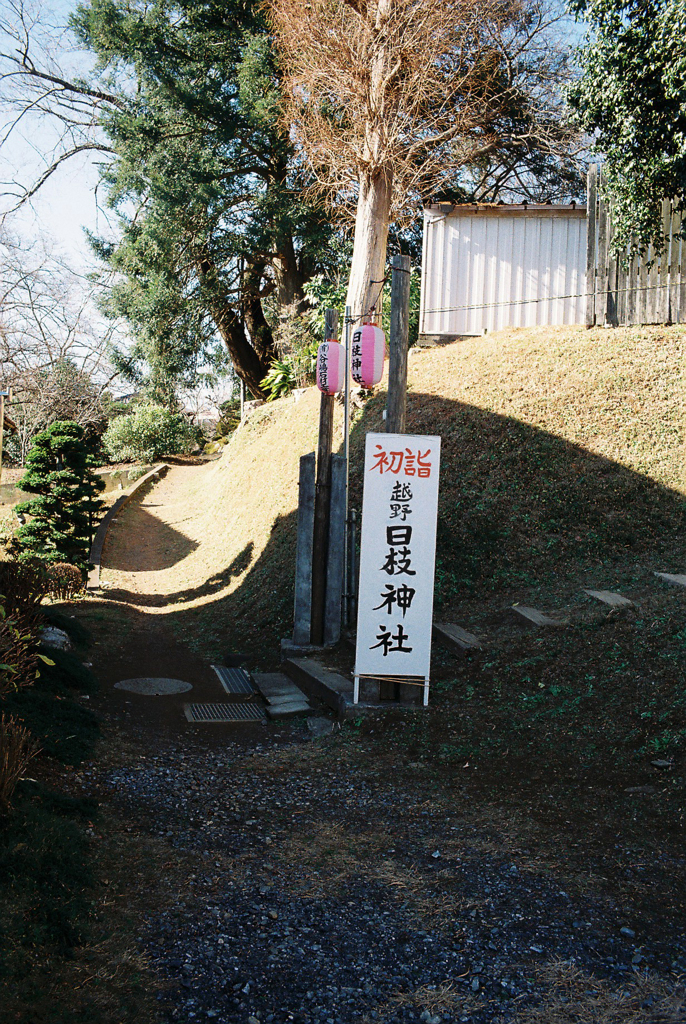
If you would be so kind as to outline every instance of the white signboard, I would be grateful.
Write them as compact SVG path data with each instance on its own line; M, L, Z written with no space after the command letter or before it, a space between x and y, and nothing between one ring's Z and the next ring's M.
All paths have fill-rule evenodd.
M358 698L360 676L403 678L418 677L424 682L425 704L428 697L432 623L436 532L440 453L440 437L368 433L366 438L355 675L355 702Z

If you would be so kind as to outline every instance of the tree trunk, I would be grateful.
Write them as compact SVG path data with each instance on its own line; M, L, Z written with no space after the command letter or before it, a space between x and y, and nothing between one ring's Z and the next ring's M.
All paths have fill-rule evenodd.
M265 369L266 374L272 361L278 357L271 329L264 315L262 307L262 296L260 292L260 284L263 279L264 264L255 264L247 263L243 277L242 286L242 306L245 323L252 345Z
M286 236L281 243L279 256L273 261L277 287L277 301L281 308L291 306L297 302L299 312L304 300L304 291L303 287L305 279L304 275L298 264L298 260L291 236Z
M208 305L217 330L226 346L237 374L255 398L265 399L269 396L263 389L261 383L269 368L271 358L262 358L247 339L243 323L237 312L233 309L225 296L214 265L209 257L203 257L196 263L201 281L208 289Z
M353 317L367 316L374 304L380 299L385 267L392 189L392 171L381 170L370 180L364 174L360 174L359 196L356 216L353 253L347 299Z

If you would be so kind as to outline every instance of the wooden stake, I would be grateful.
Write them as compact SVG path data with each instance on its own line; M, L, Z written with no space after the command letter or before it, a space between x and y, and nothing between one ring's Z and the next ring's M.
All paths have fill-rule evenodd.
M409 333L410 257L399 255L392 258L391 307L391 314L389 348L389 368L386 433L405 433L407 381L407 360Z

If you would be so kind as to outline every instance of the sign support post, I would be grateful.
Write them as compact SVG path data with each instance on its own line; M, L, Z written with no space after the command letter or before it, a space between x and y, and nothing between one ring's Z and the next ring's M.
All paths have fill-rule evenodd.
M407 363L408 357L409 323L410 279L411 264L409 256L397 255L392 258L391 305L389 347L389 365L386 428L387 433L400 434L405 432L407 386Z

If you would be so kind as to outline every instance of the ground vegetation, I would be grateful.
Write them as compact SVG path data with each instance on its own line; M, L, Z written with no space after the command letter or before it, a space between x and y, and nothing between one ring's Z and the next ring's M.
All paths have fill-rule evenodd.
M580 52L582 75L570 92L569 99L583 129L593 136L595 149L603 158L602 186L613 205L614 246L618 251L623 248L646 250L652 242L659 252L665 241L662 219L662 199L678 199L679 209L683 209L686 191L686 13L680 0L652 0L646 4L620 0L577 0L570 6L589 24L589 34Z

